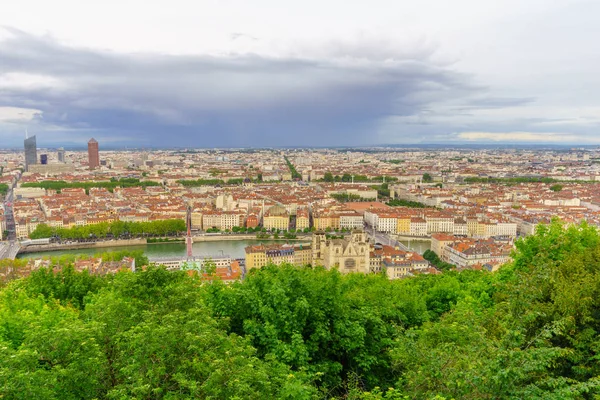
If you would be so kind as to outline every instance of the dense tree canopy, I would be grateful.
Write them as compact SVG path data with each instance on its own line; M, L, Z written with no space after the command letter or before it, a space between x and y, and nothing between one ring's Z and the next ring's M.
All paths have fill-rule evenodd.
M600 318L600 237L597 230L585 224L567 227L556 221L517 243L513 261L495 273L478 271L448 272L391 282L385 275L343 275L334 270L283 265L251 271L243 282L230 285L156 267L134 273L124 272L102 278L64 269L59 272L41 269L28 278L14 281L0 291L0 396L7 398L99 398L134 398L293 399L326 398L375 400L380 399L519 399L542 398L556 399L595 398L600 394L599 334Z
M146 398L151 399L174 398L262 399L267 398L310 399L317 390L309 384L305 373L290 371L289 367L275 360L259 359L246 338L227 334L210 314L202 299L198 281L181 272L169 272L162 268L152 267L141 273L120 273L113 277L102 278L103 284L85 284L88 291L83 309L71 307L69 300L79 303L79 291L70 299L45 290L47 279L52 279L52 274L44 273L12 284L0 292L0 396L16 399L45 399ZM88 281L80 278L73 285Z
M123 236L132 237L155 236L172 236L184 233L186 230L185 220L175 219L168 220L159 220L144 222L132 222L116 221L109 223L101 223L69 228L51 227L46 224L39 224L33 232L29 235L31 239L35 239L55 237L65 240L71 240L95 238L105 238L111 236L116 238Z
M394 207L400 207L419 208L434 208L423 203L415 201L411 201L402 199L392 199L386 203L388 205Z
M113 178L109 181L72 182L58 181L48 181L23 183L21 187L35 187L60 191L61 190L67 188L83 188L88 192L90 188L105 188L111 192L118 187L138 187L159 186L160 182L150 181L141 181L135 178L125 178L117 179Z
M292 179L296 180L296 179L300 180L302 179L302 175L299 173L297 171L295 167L288 158L287 156L284 156L284 158L292 176Z

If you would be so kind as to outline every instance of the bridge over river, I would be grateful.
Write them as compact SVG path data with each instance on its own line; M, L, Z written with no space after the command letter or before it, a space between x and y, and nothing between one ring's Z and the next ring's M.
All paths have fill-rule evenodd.
M11 241L7 242L0 242L0 259L9 259L14 260L21 248L21 244L17 241Z

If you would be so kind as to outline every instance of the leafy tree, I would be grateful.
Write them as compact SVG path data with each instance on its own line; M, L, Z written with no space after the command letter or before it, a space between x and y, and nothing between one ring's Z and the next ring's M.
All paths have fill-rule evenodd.
M422 181L425 183L429 183L433 182L433 180L432 176L428 173L424 173L422 177Z
M334 178L332 173L330 172L325 172L323 180L326 182L334 182Z
M54 230L46 224L42 223L37 225L35 230L29 236L33 239L44 238L48 238L52 236L54 234Z
M534 235L517 242L514 261L494 275L495 289L481 292L480 296L456 297L456 288L449 285L429 293L428 306L439 307L430 301L432 294L439 299L454 297L457 305L440 315L440 319L415 328L399 339L397 349L392 351L395 368L402 371L400 391L410 397L487 398L592 398L600 393L599 368L596 362L598 315L593 310L600 306L597 302L600 278L600 252L598 231L585 224L567 227L557 220L547 226L541 224Z
M51 299L38 296L35 289L41 283L30 279L14 282L0 293L0 397L22 399L43 398L78 399L117 398L203 398L226 399L235 398L260 399L264 398L305 399L315 398L316 389L308 384L306 374L299 371L293 372L283 363L270 359L260 359L248 340L225 332L218 321L212 318L201 297L202 287L196 279L181 272L170 272L162 268L151 267L140 273L119 273L111 279L111 283L90 294L82 310L58 304ZM66 286L78 286L72 279Z
M33 297L40 295L47 299L55 299L64 305L71 304L78 308L84 308L84 298L92 293L96 292L108 282L108 279L102 279L97 276L88 274L88 272L76 273L73 268L72 263L66 262L60 270L56 271L52 268L43 268L33 272L29 278L26 288L27 292Z
M29 235L31 239L49 238L54 236L68 240L77 240L93 238L105 238L110 234L115 237L126 236L140 237L153 236L173 236L181 234L186 231L186 226L185 221L176 219L160 220L145 222L130 222L116 221L109 223L101 223L83 226L78 226L71 228L52 228L45 224L39 224L33 232Z
M160 182L150 181L141 181L135 178L122 178L117 180L113 178L111 181L89 182L76 182L54 181L30 182L23 183L21 187L35 187L59 191L66 188L84 188L88 194L90 188L105 188L112 192L117 187L139 187L160 186Z
M401 199L392 199L386 203L387 205L396 207L398 206L402 207L419 208L433 208L422 203L414 201L410 201Z
M551 224L538 226L536 234L517 241L512 261L493 274L486 271L448 271L440 275L423 275L401 280L388 280L385 274L342 274L334 269L270 265L248 273L244 281L227 285L216 279L208 281L188 271L169 271L157 266L102 277L76 272L69 266L75 258L67 256L54 260L52 269L40 269L27 278L13 281L0 289L0 397L7 398L107 399L112 398L312 399L316 398L375 399L513 399L546 398L552 399L593 398L600 396L600 334L600 233L586 223L575 225L553 220ZM26 261L0 259L0 273L13 278ZM425 255L436 261L432 252Z
M259 354L264 357L273 357L289 365L295 370L308 370L320 386L331 389L339 389L343 379L353 371L359 374L369 386L391 383L390 366L386 352L398 332L398 327L422 322L426 315L424 301L407 290L394 290L385 277L358 275L343 277L336 271L327 271L321 268L314 269L269 266L250 274L244 283L231 287L214 287L208 299L216 314L229 320L231 332L250 337Z
M297 180L301 180L302 178L301 174L297 172L296 168L295 167L288 158L287 156L284 156L284 158L289 169L291 173L292 177L292 179Z
M423 253L423 257L427 260L434 266L439 269L443 271L448 271L455 268L455 266L449 263L442 261L434 251L428 249Z

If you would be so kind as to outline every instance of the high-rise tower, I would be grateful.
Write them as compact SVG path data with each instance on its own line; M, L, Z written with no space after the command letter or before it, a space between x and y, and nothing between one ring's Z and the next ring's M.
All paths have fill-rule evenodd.
M37 164L37 152L36 137L35 135L31 137L27 137L24 141L25 161L25 170L28 171L30 165Z
M98 168L100 166L99 155L99 146L97 141L93 138L91 138L88 143L88 158L89 168L92 169Z
M58 162L63 163L65 163L65 151L62 147L58 149L57 154Z

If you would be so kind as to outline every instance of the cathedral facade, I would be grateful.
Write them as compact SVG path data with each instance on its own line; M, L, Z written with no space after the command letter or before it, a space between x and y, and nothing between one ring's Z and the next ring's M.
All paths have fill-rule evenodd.
M324 232L314 232L313 237L312 248L313 258L312 262L313 266L323 265L326 269L338 268L340 272L345 273L357 272L362 273L369 273L369 257L370 246L363 231L354 231L349 235L342 239L328 239Z

